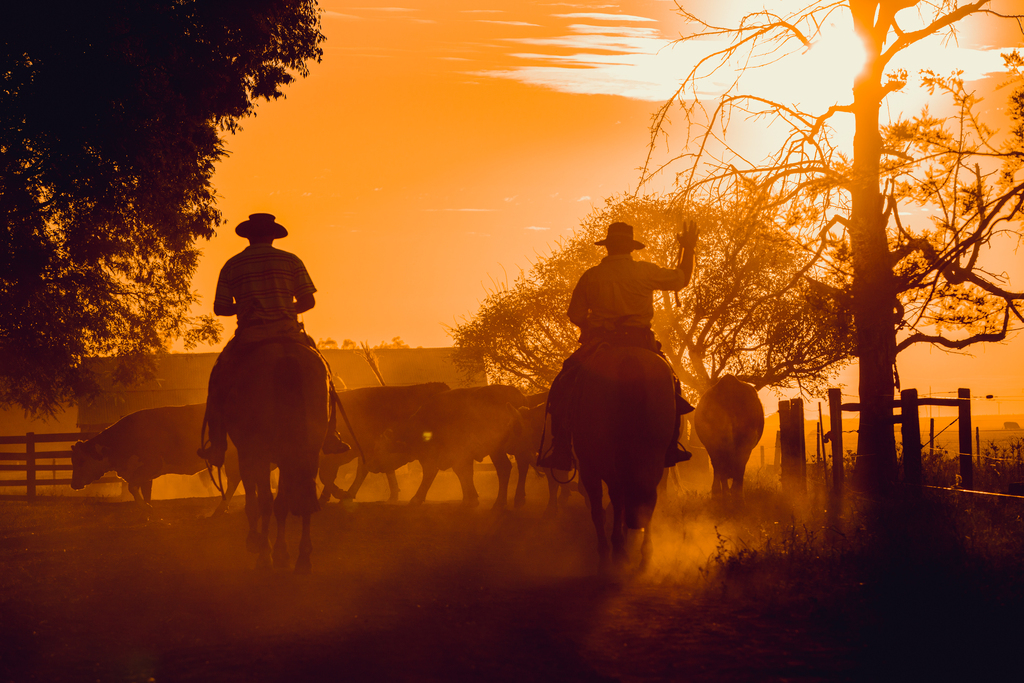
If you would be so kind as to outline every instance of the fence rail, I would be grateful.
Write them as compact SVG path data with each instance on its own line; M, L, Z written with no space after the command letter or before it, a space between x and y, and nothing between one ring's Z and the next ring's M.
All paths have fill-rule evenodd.
M81 432L38 434L30 431L24 435L12 436L0 436L0 445L25 445L24 452L0 452L0 472L25 472L24 478L14 479L0 479L0 500L21 500L34 501L38 496L38 487L70 485L72 480L70 476L58 478L58 473L71 472L73 468L70 460L71 450L37 451L35 445L46 443L69 443L90 438L96 434L95 432ZM120 481L119 477L107 475L94 483L115 483ZM25 488L25 494L16 494L5 492L11 488L21 488ZM39 478L39 473L51 473L49 478ZM47 459L52 462L39 462Z

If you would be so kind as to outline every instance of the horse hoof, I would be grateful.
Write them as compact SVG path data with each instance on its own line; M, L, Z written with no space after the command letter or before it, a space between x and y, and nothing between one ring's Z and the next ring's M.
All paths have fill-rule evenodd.
M543 519L552 519L556 517L558 512L558 506L550 505L545 508L543 515Z
M311 562L309 557L300 557L297 560L296 564L294 568L294 573L300 575L309 575L311 572Z
M417 497L413 497L409 502L410 507L411 506L418 506L423 504L425 499Z
M471 499L469 500L464 500L462 504L463 508L475 508L479 506L479 499Z
M285 552L274 552L273 557L273 566L277 569L286 569L289 565L289 556L286 550Z
M517 496L514 500L514 509L519 509L525 506L526 502L525 496L521 498Z
M256 568L259 571L268 571L272 568L272 564L270 556L268 553L262 553L257 557Z

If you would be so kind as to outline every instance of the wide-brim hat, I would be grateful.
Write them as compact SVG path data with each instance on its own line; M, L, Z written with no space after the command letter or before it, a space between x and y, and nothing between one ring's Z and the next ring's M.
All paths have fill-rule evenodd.
M605 246L627 246L634 250L645 249L645 244L633 239L633 226L623 222L616 222L609 225L607 237L605 239L595 242L596 245Z
M256 213L250 215L248 220L244 221L237 226L235 232L240 236L245 238L260 237L265 237L269 236L275 239L282 238L288 235L287 230L275 221L275 216L268 213Z

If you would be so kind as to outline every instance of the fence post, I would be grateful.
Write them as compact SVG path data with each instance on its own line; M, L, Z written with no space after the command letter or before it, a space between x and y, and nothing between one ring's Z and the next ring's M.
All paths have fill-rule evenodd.
M796 398L789 401L783 401L779 402L780 426L782 433L781 473L783 490L789 493L806 493L806 450L803 419L803 399Z
M36 473L35 450L35 432L28 432L26 435L26 494L28 501L34 501L36 493Z
M922 484L922 448L920 431L918 393L916 389L901 390L901 427L903 446L904 482L916 486Z
M970 389L961 387L958 391L959 407L959 453L961 484L962 489L973 490L972 430L971 418Z
M929 453L930 457L933 457L935 453L935 419L930 417L929 438Z
M843 441L841 395L841 389L828 389L828 396L830 411L830 438L832 458L833 489L836 499L842 498L844 482L844 460Z

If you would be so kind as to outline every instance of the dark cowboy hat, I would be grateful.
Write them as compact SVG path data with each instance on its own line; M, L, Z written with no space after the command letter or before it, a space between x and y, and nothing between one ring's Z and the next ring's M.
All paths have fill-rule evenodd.
M615 222L610 225L608 229L608 233L606 238L595 243L596 245L605 246L630 246L632 250L645 249L645 244L633 239L633 226L623 222Z
M245 238L260 237L270 236L276 239L285 237L288 233L284 227L275 222L275 216L267 213L256 213L250 215L248 220L242 222L236 228L236 234Z

